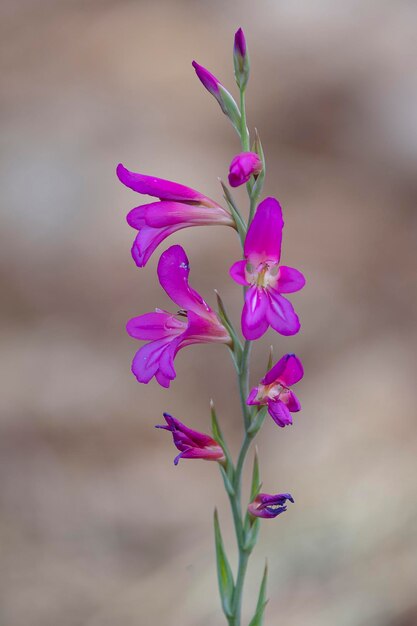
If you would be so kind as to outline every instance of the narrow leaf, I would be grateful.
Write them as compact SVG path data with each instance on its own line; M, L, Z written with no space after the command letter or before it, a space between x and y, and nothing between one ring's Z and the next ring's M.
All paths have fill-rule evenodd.
M255 499L259 492L260 486L260 477L259 468L258 451L256 447L255 450L253 468L252 474L251 493L250 497L251 503Z
M225 454L227 462L228 467L231 466L231 459L229 450L224 438L219 424L215 407L213 400L211 398L210 402L211 422L213 438L217 441L222 448Z
M266 597L266 590L268 569L266 562L262 580L260 588L256 610L255 614L250 623L249 626L262 626L264 619L264 613L267 602Z
M218 291L214 289L216 296L218 308L218 314L221 321L228 331L231 337L233 342L232 351L236 353L236 357L238 360L241 358L242 348L240 340L236 333L235 329L228 315L221 297Z
M267 366L267 371L268 371L272 368L273 360L273 347L271 344L270 348L268 361Z
M222 187L225 199L235 221L236 227L242 243L243 244L245 239L246 233L246 224L239 211L227 186L220 179L220 183Z
M222 476L227 493L232 497L235 496L235 490L233 486L232 482L228 474L222 465L219 464L219 466Z
M217 565L218 581L219 589L223 610L226 616L231 617L232 615L232 605L234 589L234 582L232 572L225 552L219 524L217 509L215 509L214 516L214 527Z

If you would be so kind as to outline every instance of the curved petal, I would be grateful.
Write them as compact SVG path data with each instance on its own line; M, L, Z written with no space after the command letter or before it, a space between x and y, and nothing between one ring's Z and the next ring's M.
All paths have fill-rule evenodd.
M146 225L145 212L146 214L146 205L140 206L134 208L127 214L126 219L127 223L134 229L138 230Z
M219 225L223 224L232 226L234 223L230 215L222 207L215 207L209 208L205 206L193 205L179 202L165 201L161 201L145 205L144 217L147 225L157 228L163 227L175 224L184 223L188 225Z
M277 381L288 387L298 382L303 377L304 373L302 364L299 358L294 354L286 354L270 369L261 382L265 385L269 385Z
M297 397L294 393L294 392L290 391L288 399L287 406L290 412L297 412L301 410L301 405Z
M149 226L145 226L140 229L134 241L131 251L132 256L135 262L138 267L144 267L159 244L172 234L191 225L186 223L184 224L178 224L161 228L153 228Z
M246 401L247 406L248 405L261 405L260 401L257 400L258 392L258 387L254 387L250 392Z
M116 171L119 179L124 185L139 193L160 198L162 200L169 200L189 202L199 202L208 206L217 206L217 204L199 192L191 188L178 183L130 171L121 164L119 164Z
M247 262L246 260L242 260L234 263L230 268L229 273L233 280L239 284L245 286L249 284L245 276L245 269Z
M161 285L169 297L181 308L192 311L200 315L212 314L212 311L199 294L188 285L188 278L190 270L189 265L189 261L183 248L178 245L172 246L162 254L159 261L157 270L159 281Z
M184 334L183 343L185 345L189 345L193 343L208 343L213 342L228 343L232 342L230 336L226 329L221 323L216 314L212 311L210 316L203 317L197 314L192 311L188 311L188 325Z
M139 349L134 358L132 364L132 370L138 381L147 384L159 370L162 374L162 380L166 381L170 381L174 379L176 374L173 364L174 358L181 340L181 335L173 339L165 338L150 342Z
M269 197L260 203L248 231L245 242L244 249L244 253L246 258L256 265L264 261L270 261L279 262L281 253L282 231L284 225L281 206L275 198Z
M280 266L279 270L279 274L277 283L276 288L280 293L291 293L296 292L300 290L304 287L305 283L305 278L301 272L294 268L286 266Z
M157 311L132 318L127 324L126 329L129 335L134 338L142 340L157 340L166 337L175 336L184 331L186 327L185 323L169 313L161 311Z
M271 288L268 292L269 300L269 306L266 314L268 321L272 328L282 335L286 336L295 335L300 329L300 323L292 305L289 301Z
M275 401L269 400L268 405L268 411L270 415L276 424L281 427L284 427L292 424L292 419L291 414L289 410L285 404L279 400Z
M252 286L246 291L245 302L242 313L242 330L243 334L247 340L253 340L262 336L266 331L268 327L266 316L268 309L268 297L263 288L259 288L256 286Z

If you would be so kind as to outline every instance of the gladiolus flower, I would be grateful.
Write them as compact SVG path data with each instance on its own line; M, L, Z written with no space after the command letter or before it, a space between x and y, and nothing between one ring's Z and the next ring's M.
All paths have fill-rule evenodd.
M193 189L177 183L129 171L120 163L117 168L117 174L120 181L126 186L139 193L156 197L161 201L147 204L132 209L127 216L127 220L130 226L139 231L132 248L132 256L139 268L145 266L154 251L160 243L173 233L186 227L205 225L225 225L235 227L233 219L228 212L208 197Z
M178 245L173 245L161 255L157 269L159 282L167 294L181 310L175 315L160 309L131 319L127 325L127 333L137 339L151 341L139 349L134 358L131 369L138 381L147 384L154 375L161 386L168 387L176 375L174 367L174 358L181 348L196 343L220 343L231 344L231 338L216 314L196 291L189 286L188 279L190 269L188 259L182 247Z
M300 411L301 407L299 400L290 387L298 382L302 378L304 373L302 364L299 358L293 354L286 354L270 369L261 381L259 385L251 390L247 400L247 405L267 405L269 414L278 426L283 427L292 423L292 419L291 412L296 412Z
M228 175L229 184L233 187L237 187L249 181L251 175L257 175L261 172L263 167L262 162L258 155L254 152L244 152L235 156L231 162L229 170L229 177Z
M287 506L285 504L287 500L294 503L293 497L288 493L278 494L274 495L261 493L249 504L248 509L249 512L252 516L271 519L276 517L287 510Z
M163 415L167 423L166 425L157 425L156 428L168 430L172 433L174 444L180 452L174 459L174 463L176 466L181 458L199 459L222 462L226 459L222 448L213 438L203 433L190 429L177 419L165 412Z
M237 283L249 287L246 292L244 307L242 313L242 332L247 340L255 340L262 336L270 326L279 333L283 335L294 335L300 330L300 323L291 303L280 294L299 291L305 285L305 279L301 272L293 268L279 265L281 253L282 231L284 225L281 207L276 199L269 197L259 204L254 218L247 233L244 246L244 253L245 259L237 262L230 268L230 275Z

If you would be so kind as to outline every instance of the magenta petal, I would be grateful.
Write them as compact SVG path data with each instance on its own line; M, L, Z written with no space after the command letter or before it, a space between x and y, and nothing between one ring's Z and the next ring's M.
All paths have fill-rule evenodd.
M282 231L284 224L280 205L275 198L269 197L259 204L256 213L250 226L245 240L244 253L246 258L256 265L264 261L270 261L279 262L281 253Z
M305 283L305 279L302 273L299 271L297 269L285 266L280 266L279 270L279 274L278 281L276 287L277 291L281 293L291 293L296 292L300 290L304 287Z
M209 206L217 206L212 201L202 194L195 190L186 186L167 180L132 172L127 169L120 163L117 167L117 175L120 181L126 186L139 193L160 198L162 200L169 200L190 202L200 202Z
M162 201L146 205L145 220L147 225L158 228L183 223L190 225L214 225L218 224L233 225L233 221L230 215L222 207L211 207L175 202Z
M172 234L190 225L186 223L164 227L166 228L153 228L149 226L145 226L140 229L134 241L131 252L137 266L140 267L144 267L159 244Z
M283 427L287 426L292 424L292 419L291 414L286 405L282 402L280 400L276 401L268 400L268 411L272 418L278 426Z
M199 79L205 88L213 95L217 98L219 97L219 89L220 81L210 72L204 67L199 64L193 60L192 65Z
M138 230L145 226L146 224L145 216L147 205L135 207L127 214L126 219L129 225L134 229Z
M293 391L290 391L288 397L287 406L290 412L297 412L301 410L301 404L296 396Z
M263 288L259 288L256 286L252 286L247 291L245 297L245 302L242 313L242 330L243 334L247 340L253 340L262 336L266 331L268 327L266 316L268 309L268 297Z
M246 401L246 404L249 405L260 405L260 403L257 399L258 393L258 387L254 387L250 392Z
M294 354L286 354L272 367L262 380L262 384L267 385L277 382L281 382L285 386L289 387L298 382L302 378L304 373L302 364L299 358Z
M245 276L245 268L247 263L245 260L241 260L234 263L231 267L229 271L231 277L237 283L245 286L249 284Z
M178 245L174 245L165 251L160 258L157 271L159 280L161 285L171 299L181 308L192 311L198 314L206 314L212 312L200 295L189 286L188 282L188 278L190 270L189 265L189 261L183 248Z
M175 336L184 331L186 326L185 322L178 319L173 315L167 312L157 311L132 318L127 324L126 329L130 336L142 340L156 340L171 336Z
M296 334L300 329L300 323L292 305L289 301L273 289L268 290L269 302L269 306L266 313L268 321L272 328L284 336L288 336Z
M168 372L162 371L163 375L171 381L175 376L175 371L173 367L173 359L175 355L176 344L177 340L171 340L163 338L144 345L139 349L134 358L132 364L132 370L138 381L147 384L160 368L160 363L162 355L167 351L166 358L170 359L171 365Z

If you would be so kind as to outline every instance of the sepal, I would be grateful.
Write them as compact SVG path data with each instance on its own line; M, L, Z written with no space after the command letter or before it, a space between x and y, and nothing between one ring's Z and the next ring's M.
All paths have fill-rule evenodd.
M262 426L266 416L268 408L267 406L262 406L256 414L247 432L251 436L255 436Z
M219 524L217 509L214 510L214 527L217 565L218 581L219 589L223 610L227 617L233 617L232 607L233 605L234 583L232 571L225 552Z
M220 83L218 87L219 91L219 101L222 109L225 114L230 120L235 129L240 137L241 127L241 114L237 104L232 95L227 91Z
M259 592L257 605L255 614L250 623L249 626L263 626L265 608L268 601L266 598L266 590L268 570L267 564L266 562Z

